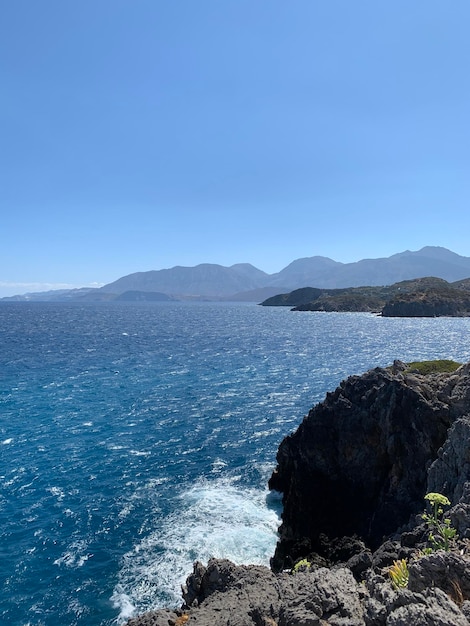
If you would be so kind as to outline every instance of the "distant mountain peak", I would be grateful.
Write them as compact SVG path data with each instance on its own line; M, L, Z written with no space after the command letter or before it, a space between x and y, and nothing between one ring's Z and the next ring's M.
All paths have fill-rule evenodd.
M392 255L390 258L400 257L405 256L424 256L434 258L446 259L455 258L466 258L459 255L442 246L426 246L416 251L406 250L402 252Z
M193 267L177 266L167 269L145 271L129 274L99 289L64 293L32 294L13 298L19 300L61 300L82 299L111 300L126 292L149 292L163 294L172 298L209 299L227 300L233 296L240 300L246 295L249 301L254 301L255 294L279 293L307 287L329 289L369 286L389 285L405 280L433 276L452 282L470 278L470 258L461 256L441 246L426 246L417 251L407 250L388 257L361 260L353 263L342 263L325 256L302 257L293 261L278 273L268 274L249 263L238 263L228 267L216 264L202 263Z

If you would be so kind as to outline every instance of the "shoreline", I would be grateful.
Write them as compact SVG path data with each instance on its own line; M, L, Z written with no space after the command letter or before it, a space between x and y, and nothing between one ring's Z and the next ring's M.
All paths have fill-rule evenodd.
M237 566L226 560L210 560L206 566L196 562L184 588L181 610L162 609L128 620L128 626L161 626L197 623L202 626L220 623L236 626L294 626L301 623L313 623L362 625L401 624L462 626L470 621L470 488L470 434L470 363L451 371L420 373L397 361L389 368L377 368L359 376L351 376L308 413L294 434L285 437L278 448L278 465L268 485L282 492L284 506L278 544L269 568L261 566ZM458 536L450 551L425 552L429 537L422 517L425 493L430 491L446 493L453 504L447 514ZM410 578L406 588L394 588L388 574L394 562L406 560ZM306 562L296 569L295 563Z

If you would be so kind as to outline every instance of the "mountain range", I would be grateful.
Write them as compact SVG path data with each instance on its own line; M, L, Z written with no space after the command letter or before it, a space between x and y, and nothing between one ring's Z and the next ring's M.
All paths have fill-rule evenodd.
M233 300L259 302L271 296L304 287L335 288L388 285L405 280L429 276L433 276L452 282L470 277L470 258L459 255L443 247L428 246L416 251L404 251L385 258L365 259L351 263L342 263L324 256L314 256L295 260L278 273L268 274L248 263L235 264L229 267L205 263L192 267L177 266L170 269L154 270L129 274L97 289L87 288L33 293L6 298L1 300L97 301L122 300L132 301L139 300Z

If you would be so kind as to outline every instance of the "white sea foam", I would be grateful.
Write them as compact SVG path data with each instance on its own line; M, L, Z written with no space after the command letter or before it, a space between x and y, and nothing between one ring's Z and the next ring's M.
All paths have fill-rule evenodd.
M218 473L222 471L227 465L227 463L221 459L216 459L212 464L212 473Z
M168 482L170 478L166 477L162 477L160 478L153 478L148 480L145 484L145 488L148 489L153 489L158 486Z
M195 559L206 563L212 557L229 559L238 564L268 564L275 547L279 517L276 511L267 505L267 492L254 489L244 489L224 479L213 481L205 481L184 492L179 498L179 503L174 513L163 519L156 520L157 526L147 537L135 545L133 550L125 555L119 577L119 583L115 588L112 600L120 612L119 620L123 621L135 613L166 605L178 606L181 602L180 588L191 571Z
M130 598L126 593L122 591L119 585L116 589L113 594L112 600L114 607L120 611L119 615L117 619L117 623L119 624L123 623L135 615L136 609Z
M65 495L63 489L59 487L55 486L54 486L47 489L51 494L52 495L57 498L58 501L60 502L64 499Z
M134 506L130 503L126 505L119 511L118 516L120 519L124 519L131 513L134 508Z
M53 561L53 564L59 566L65 566L69 568L77 568L82 567L87 560L94 555L86 552L87 548L87 543L82 540L71 543L61 557Z

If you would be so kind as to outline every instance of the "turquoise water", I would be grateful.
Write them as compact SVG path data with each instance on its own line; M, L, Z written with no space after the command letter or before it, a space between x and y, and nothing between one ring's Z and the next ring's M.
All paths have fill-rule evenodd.
M280 440L295 428L309 408L347 376L399 360L446 358L470 361L470 319L386 319L367 314L294 313L285 308L264 308L253 305L204 303L108 304L0 303L0 579L0 623L16 625L112 625L148 608L180 604L180 588L195 559L205 561L212 556L227 557L237 562L268 563L275 547L280 501L265 489Z

